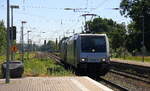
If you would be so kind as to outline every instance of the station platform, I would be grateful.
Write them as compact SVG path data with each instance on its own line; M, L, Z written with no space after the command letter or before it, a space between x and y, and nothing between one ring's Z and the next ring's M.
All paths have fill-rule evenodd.
M11 79L9 84L5 84L5 79L0 79L0 91L114 91L109 88L103 85L98 82L95 82L97 81L91 79L91 78L84 76L80 77L29 77L17 79Z
M150 62L135 61L133 60L134 61L128 60L122 60L115 58L111 59L112 62L115 62L128 64L141 66L146 67L150 67Z

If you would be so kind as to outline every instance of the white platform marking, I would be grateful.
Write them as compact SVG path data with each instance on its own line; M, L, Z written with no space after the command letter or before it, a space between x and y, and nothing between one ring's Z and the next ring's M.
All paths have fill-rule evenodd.
M74 79L71 79L71 80L77 87L81 89L81 91L89 91L87 88L78 81Z
M113 91L113 90L97 82L88 77L83 77L88 80L94 84L102 89L102 91Z

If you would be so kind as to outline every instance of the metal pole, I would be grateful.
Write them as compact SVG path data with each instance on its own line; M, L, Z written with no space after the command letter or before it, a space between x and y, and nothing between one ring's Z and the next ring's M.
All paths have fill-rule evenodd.
M28 22L25 21L20 22L22 23L21 31L22 29L21 34L21 40L22 44L21 48L22 52L21 61L24 62L24 37L23 28L24 30L23 25L23 24Z
M23 23L22 21L21 33L21 45L22 43L21 50L21 56L22 54L21 59L22 63L24 60L24 51L23 38Z
M10 33L9 35L10 31L9 33L10 25L9 20L10 22L9 17L9 0L7 0L7 48L6 61L7 61L6 64L6 78L5 82L8 83L10 82L10 77L9 79L10 72L9 67L9 63L10 59L9 61L10 51L10 38L9 37Z
M11 37L10 46L12 47L14 45L13 34L13 29L12 31L13 25L13 9L18 9L20 7L17 5L12 5L10 6L11 10ZM15 60L14 59L14 55L13 51L9 51L11 52L11 61Z
M32 31L27 31L28 33L28 37L27 35L28 39L27 43L28 41L28 50L27 57L29 61L29 32L30 32Z
M28 37L27 35L28 39L28 51L27 56L29 61L29 30L28 32Z
M142 55L143 53L142 60L144 63L144 55L145 51L144 40L144 31L145 33L144 28L144 16L142 17L143 19L142 18L143 22L142 20L143 24L142 22L143 26L142 24L143 28L142 31L143 29L143 45L142 52L143 52Z
M11 7L11 33L10 31L11 35L10 45L12 48L13 44L13 29L12 31L13 23L13 7ZM13 53L14 52L10 51L11 55L11 61L13 61Z
M13 7L11 7L11 28L13 25Z
M56 37L56 52L58 49L58 41Z

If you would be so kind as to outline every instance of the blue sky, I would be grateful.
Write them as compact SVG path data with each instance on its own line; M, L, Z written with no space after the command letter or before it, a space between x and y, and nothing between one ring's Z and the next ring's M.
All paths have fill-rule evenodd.
M130 22L130 19L125 18L120 15L119 11L113 10L110 8L114 8L119 7L121 0L10 0L10 4L13 5L19 5L20 7L20 9L15 9L14 12L14 25L18 26L17 27L17 42L19 42L20 38L20 33L21 21L27 21L27 23L23 26L25 27L24 32L25 33L29 30L33 32L30 33L30 37L34 43L35 42L36 44L43 43L44 43L43 40L54 40L57 38L65 36L70 36L72 31L75 30L76 33L81 32L81 27L83 27L84 22L84 18L80 15L84 14L84 11L88 11L88 12L96 14L102 17L102 18L106 18L110 19L110 18L119 23L126 22L126 24ZM0 0L0 20L2 20L6 21L6 6L7 0ZM74 12L71 10L64 10L64 8L88 8L85 10L80 10L76 12ZM25 42L27 36L25 35ZM44 32L46 33L41 33Z

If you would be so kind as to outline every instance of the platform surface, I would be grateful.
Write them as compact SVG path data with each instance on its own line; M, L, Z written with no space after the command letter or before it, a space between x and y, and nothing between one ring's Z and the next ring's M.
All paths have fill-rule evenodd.
M84 76L82 77L29 77L18 79L11 79L9 84L5 84L5 79L0 79L0 91L112 91L112 90L105 86L95 81L88 77Z

